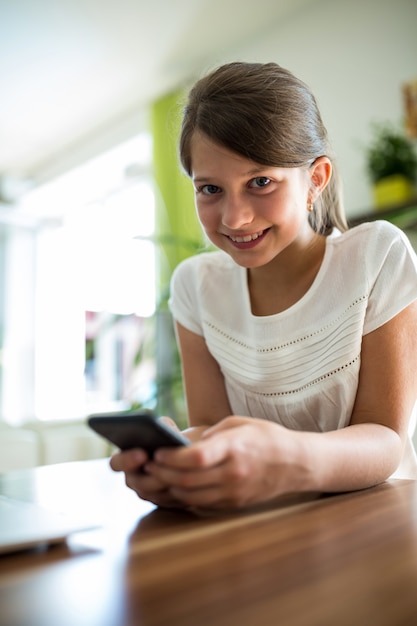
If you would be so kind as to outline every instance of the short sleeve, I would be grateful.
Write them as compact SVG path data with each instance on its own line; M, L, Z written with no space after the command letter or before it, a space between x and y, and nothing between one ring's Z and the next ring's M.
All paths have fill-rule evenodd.
M369 298L364 327L364 334L371 332L389 321L410 304L417 299L417 257L406 235L399 229L391 224L385 224L385 228L378 229L378 236L374 238L371 244L372 249L367 257L373 261L377 260L378 265L374 270L374 281L370 288Z
M169 306L174 319L187 329L199 335L203 335L202 326L199 311L197 287L198 286L196 266L198 257L191 257L179 264L173 273L171 281Z

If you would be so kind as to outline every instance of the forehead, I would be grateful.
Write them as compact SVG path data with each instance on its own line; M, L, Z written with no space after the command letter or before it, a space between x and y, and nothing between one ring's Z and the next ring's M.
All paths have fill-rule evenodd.
M203 172L206 172L222 170L225 166L232 169L243 170L248 173L255 174L265 169L266 166L255 162L243 156L212 140L206 135L197 130L192 136L190 144L191 168L193 177Z

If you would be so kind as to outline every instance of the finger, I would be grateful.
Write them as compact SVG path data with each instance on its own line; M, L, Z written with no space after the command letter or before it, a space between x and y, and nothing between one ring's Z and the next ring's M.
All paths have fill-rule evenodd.
M127 451L119 452L115 453L110 459L110 466L113 470L117 472L121 471L126 472L137 470L146 463L148 459L148 455L144 450L140 449L133 449Z
M177 432L181 432L178 426L175 421L171 418L166 416L162 416L157 419L157 420L163 423L172 429Z
M139 473L135 472L127 472L126 475L126 485L133 490L138 493L144 493L161 492L167 489L167 484L161 481L158 477L146 474Z
M167 487L167 486L162 483L153 477L149 477L145 475L139 475L136 473L130 473L126 475L126 484L131 489L142 499L153 503L158 506L173 508L184 508L185 506L182 502L175 498Z
M246 506L245 502L235 497L229 497L216 487L210 487L191 491L178 488L171 488L170 491L171 496L188 508L192 508L212 510L223 510L240 508Z
M210 437L219 433L223 431L247 425L253 423L253 418L248 418L237 416L230 416L223 419L217 423L205 430L203 437Z
M172 486L170 491L173 496L184 503L189 507L197 507L221 509L234 509L246 507L252 503L253 499L253 494L248 490L246 481L234 480L233 475L233 471L225 467L220 470L205 473L208 481L207 484L197 481L191 486L181 484Z
M227 459L229 454L230 442L228 437L220 437L201 440L190 445L173 449L171 448L161 448L157 450L154 456L156 463L178 469L206 469L221 464Z
M159 494L155 498L152 494L149 498L142 498L151 502L159 507L171 509L176 509L185 510L189 508L188 506L174 497L168 490Z
M201 488L205 488L217 485L222 485L224 482L224 465L222 464L209 469L192 469L190 470L178 469L155 463L147 463L145 467L148 475L152 476L165 486L176 487L192 490Z

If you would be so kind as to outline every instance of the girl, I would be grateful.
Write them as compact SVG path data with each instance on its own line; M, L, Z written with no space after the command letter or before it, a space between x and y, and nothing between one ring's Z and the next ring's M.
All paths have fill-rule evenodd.
M115 471L125 471L127 484L143 498L165 507L228 509L257 505L294 492L336 492L366 488L392 477L417 478L417 462L410 437L414 403L417 396L417 262L408 240L399 229L384 221L363 224L348 230L343 211L338 177L316 101L306 85L278 64L229 63L198 81L191 91L184 115L180 143L181 163L194 183L197 214L208 239L220 250L189 258L176 269L172 280L171 303L181 356L190 427L186 432L193 445L178 449L159 449L152 461L139 449L115 454L110 462Z

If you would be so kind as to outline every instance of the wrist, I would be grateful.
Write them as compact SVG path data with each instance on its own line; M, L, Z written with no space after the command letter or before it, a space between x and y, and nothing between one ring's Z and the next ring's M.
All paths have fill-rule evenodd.
M320 455L317 455L318 433L293 431L294 436L291 453L293 467L297 470L293 472L294 482L294 490L298 492L313 492L320 491L320 468L321 464Z

